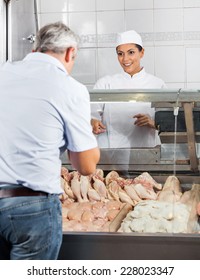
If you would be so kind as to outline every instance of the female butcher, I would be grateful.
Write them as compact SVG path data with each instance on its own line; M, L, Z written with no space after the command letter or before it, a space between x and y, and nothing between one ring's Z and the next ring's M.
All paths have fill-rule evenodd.
M92 104L92 119L91 121L94 133L97 134L98 142L100 147L120 148L131 147L153 147L160 144L160 140L154 124L154 116L155 112L153 108L151 108L151 103L147 102L138 102L136 103L120 103ZM146 73L145 68L141 64L141 60L144 55L144 50L141 36L133 30L132 30L117 34L117 38L116 51L119 62L124 72L110 76L106 76L98 80L93 89L161 89L166 88L165 83L160 79L150 74ZM98 116L100 112L101 118Z

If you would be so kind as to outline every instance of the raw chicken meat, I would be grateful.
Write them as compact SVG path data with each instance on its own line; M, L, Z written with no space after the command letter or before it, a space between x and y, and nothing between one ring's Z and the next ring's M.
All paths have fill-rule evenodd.
M87 201L89 202L84 202L78 203L78 207L80 210L84 210L84 211L88 210L91 211L92 207L92 206L91 202Z
M171 202L171 203L180 201L180 199L182 195L181 186L180 188L180 183L177 177L172 175L173 176L168 176L168 177L163 187L162 191L158 194L158 198L156 199L159 201Z
M108 211L113 209L116 210L120 210L120 209L123 205L121 202L113 200L110 200L106 202L106 205L105 205Z
M71 189L73 192L73 193L77 199L78 201L79 202L83 202L83 199L81 195L81 183L79 179L79 175L78 172L74 172L73 177L71 181Z
M95 201L92 205L92 209L100 209L104 207L105 203L101 201Z
M104 173L102 169L96 169L96 171L94 175L99 179L102 181L104 181Z
M68 182L66 181L64 181L64 189L65 193L69 196L68 197L75 200L75 196Z
M119 190L118 194L121 202L128 203L133 206L135 205L132 200L127 194L124 190L120 189L122 190Z
M187 191L187 201L184 197L183 202L185 199L185 204L191 209L190 211L190 215L188 225L188 230L189 232L193 231L194 227L196 227L196 231L199 231L199 227L196 226L196 224L198 221L199 204L200 202L200 185L198 184L193 184L191 189L188 193Z
M156 200L157 196L155 192L153 191L155 190L150 190L146 188L141 184L137 183L139 184L135 184L133 185L134 189L139 197L142 199L149 199Z
M105 200L108 196L107 190L105 185L104 182L99 179L95 176L93 176L94 183L93 184L93 188L97 191L101 198L101 200Z
M145 187L150 188L154 188L158 190L161 190L162 188L162 184L157 183L151 176L148 172L143 172L143 173L134 179L134 183L143 185Z
M83 202L85 202L89 201L88 198L87 194L90 187L90 183L88 177L86 176L82 176L81 174L80 179L80 189L81 195L83 199Z
M83 213L83 209L81 212L80 209L76 208L72 208L71 210L70 208L67 214L67 218L70 220L82 221L81 220L82 215Z
M124 189L131 199L133 200L134 204L135 204L142 199L138 196L138 195L135 189L134 190L134 185L132 184L128 185L126 185L125 184Z
M181 192L180 182L176 176L172 175L170 176L168 176L165 182L162 190L164 191L167 190L171 190L177 193L180 192Z
M105 182L107 186L108 186L111 181L112 183L112 181L117 179L119 176L119 175L116 171L112 171L108 173L105 178Z
M100 201L101 199L101 198L97 191L91 187L90 187L88 191L88 196L90 201Z
M118 209L113 209L108 211L106 217L107 215L108 220L111 221L116 217L120 210Z
M128 213L126 217L123 221L121 225L120 231L125 232L129 232L134 231L132 232L159 233L188 233L188 225L187 225L190 213L189 207L179 202L174 203L166 202L162 202L149 200L147 201L141 201L135 206L134 210Z
M67 168L63 167L61 167L61 176L65 181L70 182L72 178L72 173L69 172Z
M84 211L81 217L81 220L84 221L94 221L94 217L95 218L93 213L89 210L85 210L87 211Z
M110 195L110 199L114 199L115 200L120 201L119 196L119 192L121 188L116 181L113 181L109 183L108 188L108 192Z

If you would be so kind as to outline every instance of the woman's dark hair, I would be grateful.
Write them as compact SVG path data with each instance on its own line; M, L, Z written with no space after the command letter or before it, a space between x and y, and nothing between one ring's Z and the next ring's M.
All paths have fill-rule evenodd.
M135 45L140 52L141 52L143 48L141 48L143 47L137 44L135 44Z

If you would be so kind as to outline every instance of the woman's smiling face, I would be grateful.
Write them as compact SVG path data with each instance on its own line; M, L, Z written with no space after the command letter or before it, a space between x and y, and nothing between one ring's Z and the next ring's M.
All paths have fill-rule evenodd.
M135 44L122 44L124 45L119 45L116 49L118 57L118 60L121 66L125 72L132 76L137 73L141 71L140 61L144 54L144 49L140 50L139 49Z

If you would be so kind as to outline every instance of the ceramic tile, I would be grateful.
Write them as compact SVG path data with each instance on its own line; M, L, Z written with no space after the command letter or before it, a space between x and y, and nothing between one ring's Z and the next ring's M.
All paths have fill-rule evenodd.
M185 9L184 10L184 31L200 31L200 24L196 24L199 22L200 10L200 8L187 8Z
M100 48L99 50L98 48L97 65L98 71L97 75L97 79L106 75L112 75L118 73L122 71L122 69L118 61L116 53L115 48Z
M176 31L182 32L183 30L183 10L181 9L160 9L154 11L154 20L155 24L154 28L155 32L178 32Z
M106 0L96 0L96 10L99 11L116 10L124 10L124 0L108 0L110 1Z
M182 8L183 6L183 1L181 0L166 0L168 1L164 0L154 0L154 9L161 8L171 8L169 9L176 8Z
M68 14L66 13L47 13L43 14L40 14L39 17L39 27L41 27L47 24L59 21L61 21L65 24L68 25Z
M59 12L67 12L68 10L68 0L56 0L58 1L52 0L40 0L40 12L42 13L46 13L50 12L54 13Z
M121 11L110 11L108 12L98 12L97 15L97 28L98 34L106 34L118 32L122 32L124 29L124 13Z
M126 11L125 14L125 22L126 30L134 29L135 30L139 33L143 32L147 33L149 32L153 32L153 11L151 10L136 10L132 11Z
M131 9L153 9L153 0L143 0L137 1L129 0L125 0L125 9L128 9L126 10Z
M184 82L185 74L185 56L184 47L182 46L165 46L163 47L155 47L155 75L159 77L165 81L166 82Z
M93 12L83 12L77 13L79 12L75 13L69 13L69 24L70 28L80 36L80 47L96 47L97 43L96 32L96 14Z
M154 72L155 68L154 61L155 61L154 56L154 47L145 47L145 51L143 59L141 61L141 67L142 65L145 69L145 71L153 75L155 74Z
M121 11L112 11L108 12L98 12L97 15L97 26L98 42L98 46L101 47L106 47L110 46L113 47L115 46L116 38L116 33L125 31L124 30L124 13Z
M184 0L183 2L185 3L183 4L185 8L186 7L200 7L200 0Z
M69 12L75 12L79 11L77 12L84 11L95 11L95 1L93 0L68 0L68 8Z
M72 76L79 81L84 84L91 84L95 83L96 79L96 50L92 49L82 49L78 51L77 58L76 58L74 67L72 72Z
M175 90L179 91L177 90L182 89L187 88L187 84L183 82L181 83L174 83L170 82L172 83L165 83L167 87L167 88Z
M187 76L187 82L190 83L200 83L199 64L200 66L200 47L193 47L189 48L186 48L186 58Z

